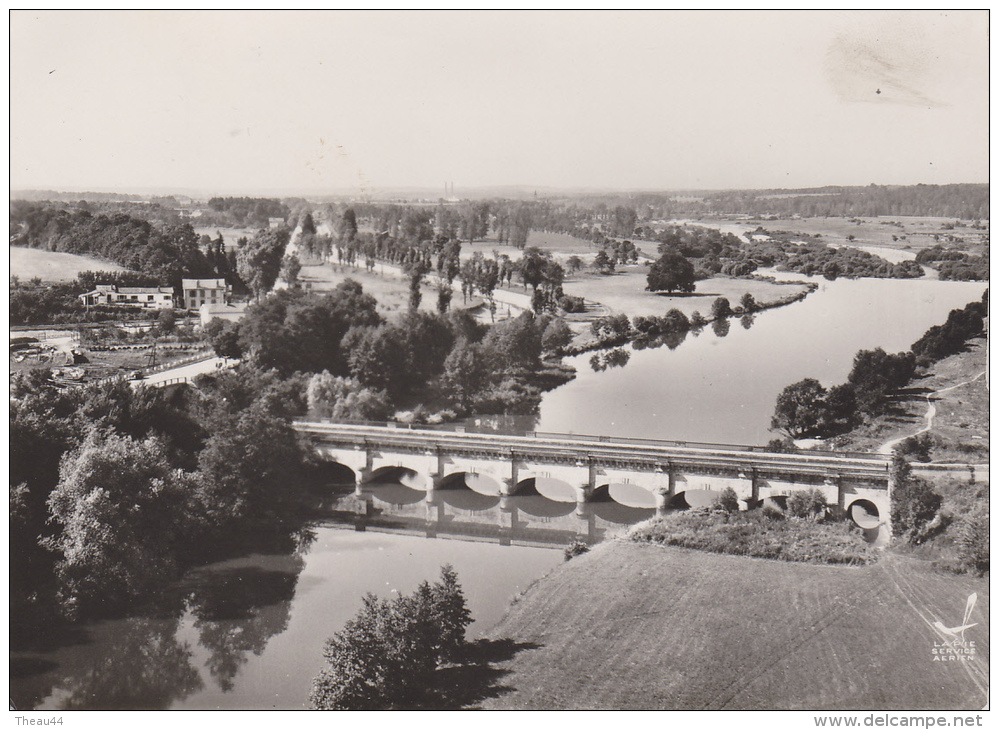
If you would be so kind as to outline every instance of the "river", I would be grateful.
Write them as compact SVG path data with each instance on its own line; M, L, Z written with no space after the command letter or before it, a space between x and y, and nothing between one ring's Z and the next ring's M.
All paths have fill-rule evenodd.
M625 366L593 370L591 352L568 359L577 370L577 378L544 396L536 428L540 431L739 444L762 444L775 436L768 429L777 395L785 386L810 376L829 386L846 381L856 351L881 347L890 353L906 350L931 326L945 322L948 312L982 296L986 282L949 282L927 279L908 280L840 279L833 281L813 277L820 287L799 303L757 313L747 322L732 317L724 327L706 327L697 335L691 334L673 351L667 347L639 350L633 346L623 347ZM792 273L787 278L808 279Z
M512 598L563 559L561 548L576 537L594 543L626 525L652 514L648 508L588 504L580 513L571 501L552 501L539 496L500 498L458 492L441 494L429 505L424 494L396 486L372 487L368 506L348 494L333 502L335 516L314 526L314 539L294 554L259 554L195 570L176 586L171 598L145 616L85 625L70 633L32 636L32 648L12 652L10 693L18 709L293 709L305 707L312 678L322 669L322 642L355 614L368 590L386 598L413 590L419 581L436 579L442 563L453 563L475 619L468 633L473 639L498 621ZM907 349L929 326L944 322L949 311L980 297L987 284L918 280L819 280L820 288L799 303L759 313L744 323L737 318L667 347L640 349L629 345L611 358L586 354L571 359L577 378L545 396L535 423L537 430L759 445L774 436L767 430L776 396L785 385L812 376L829 385L845 381L857 349L881 347L891 352Z

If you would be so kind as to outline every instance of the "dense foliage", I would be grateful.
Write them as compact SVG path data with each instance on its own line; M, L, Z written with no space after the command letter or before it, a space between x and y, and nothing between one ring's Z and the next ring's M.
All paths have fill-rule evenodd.
M846 520L819 519L814 516L798 517L757 509L742 512L719 507L674 511L635 526L627 534L631 540L707 551L798 562L857 565L873 562L877 559L877 550L866 543L858 529Z
M682 292L686 293L693 292L695 285L695 274L693 265L682 254L668 250L651 266L647 278L647 290L655 292L664 291L668 293Z
M987 281L989 277L989 253L987 248L981 256L974 256L956 249L937 245L920 251L916 254L915 261L937 269L939 278L943 280L978 281Z
M325 643L324 655L328 663L313 683L310 701L315 709L342 710L414 709L435 706L441 689L436 675L440 666L461 660L465 644L465 630L471 620L464 596L453 569L448 565L441 568L441 580L431 585L424 580L412 595L401 595L390 602L368 593L358 614Z
M54 387L46 370L27 371L13 378L10 400L12 613L18 619L55 603L66 616L89 616L118 613L161 588L184 568L225 554L228 547L248 538L282 537L293 526L304 482L305 459L288 419L304 412L301 383L280 381L275 375L245 369L202 379L198 390L135 388L125 381L62 391Z
M200 240L189 225L159 225L121 213L95 215L83 209L13 201L10 212L11 244L53 251L97 256L154 279L159 285L179 287L182 278L211 278L217 274L200 248Z
M316 415L376 420L407 404L440 398L445 406L455 412L522 412L537 403L540 390L528 382L546 369L541 356L563 350L572 336L564 322L548 315L535 316L531 311L484 328L463 312L435 313L411 309L386 322L377 312L375 302L354 280L347 280L326 295L295 290L282 290L249 307L238 325L220 323L209 327L206 333L220 355L243 356L260 369L274 369L284 377L295 373L322 374L311 386L310 402L316 406ZM360 389L344 401L347 387Z

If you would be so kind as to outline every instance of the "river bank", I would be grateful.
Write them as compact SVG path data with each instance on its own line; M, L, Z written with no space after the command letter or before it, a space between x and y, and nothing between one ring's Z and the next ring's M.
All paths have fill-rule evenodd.
M879 451L886 453L906 438L916 436L928 438L932 443L928 458L930 462L948 463L987 462L989 457L989 392L987 375L988 363L988 339L984 336L971 340L965 351L938 361L921 377L914 380L910 386L892 398L889 413L859 426L848 433L823 442L819 448L850 451Z
M887 554L877 564L860 568L805 565L611 541L556 568L522 595L487 637L519 647L511 658L493 667L502 677L497 693L480 705L487 709L675 709L790 709L829 710L978 709L988 701L988 580L939 574L920 561ZM978 604L968 622L977 622L966 637L982 648L971 662L934 662L933 649L940 638L925 617L959 621L970 592L978 592Z

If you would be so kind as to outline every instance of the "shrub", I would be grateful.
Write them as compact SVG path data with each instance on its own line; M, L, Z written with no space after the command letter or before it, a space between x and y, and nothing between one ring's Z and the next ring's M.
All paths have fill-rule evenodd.
M874 562L878 555L877 549L865 543L859 530L847 521L828 523L793 518L780 520L774 519L761 510L734 513L704 510L673 512L638 525L629 531L628 540L669 545L714 552L799 562L858 565Z
M989 570L990 535L989 537L990 519L988 505L980 503L972 511L961 518L955 528L955 542L958 548L958 555L961 567L967 570L981 574Z
M933 438L929 432L920 435L910 437L904 440L896 447L896 451L905 456L911 456L916 460L922 462L930 462L930 452L933 446Z
M913 544L921 544L929 535L929 527L938 513L942 502L942 497L934 491L924 480L912 476L909 471L908 463L897 453L892 465L895 476L895 483L892 493L891 517L895 535Z
M788 498L788 513L793 517L805 518L819 521L826 513L826 504L824 496L820 490L812 488L806 491L797 491Z
M735 490L731 487L726 487L720 494L717 501L718 507L727 512L738 512L740 508L738 498Z
M704 326L708 321L701 315L699 311L694 311L690 318L690 323L691 327L695 328L699 328Z
M559 299L559 306L567 313L580 313L585 312L585 302L583 298L570 295L565 295Z
M567 545L564 550L564 556L566 561L567 561L579 555L586 553L590 550L589 544L582 540L577 538Z

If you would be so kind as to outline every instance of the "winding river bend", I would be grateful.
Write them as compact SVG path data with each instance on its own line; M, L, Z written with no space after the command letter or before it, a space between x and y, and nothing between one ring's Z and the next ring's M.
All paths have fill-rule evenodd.
M421 580L435 580L443 563L454 564L476 621L468 633L474 638L498 620L512 598L563 559L560 548L576 536L593 542L652 513L646 509L609 506L607 514L577 514L573 506L528 497L512 506L461 500L429 509L422 496L395 485L373 488L374 513L361 520L348 517L317 524L312 541L293 554L257 554L195 570L182 581L166 604L141 617L86 625L69 635L40 637L32 650L11 653L11 699L19 709L293 709L305 707L311 681L323 665L322 643L357 611L363 594L370 591L384 597L412 591ZM768 427L776 396L785 385L812 376L828 385L844 381L858 349L881 347L891 352L907 349L931 325L942 323L950 310L982 296L986 283L862 279L825 282L801 303L757 314L751 323L732 318L727 327L709 328L670 349L624 349L628 354L597 371L590 366L591 353L573 358L578 378L544 396L539 415L528 427L546 431L758 445L771 437Z
M928 279L906 280L844 279L829 281L816 277L820 287L797 304L756 313L747 329L739 318L731 318L725 328L705 327L699 335L689 335L674 351L666 347L638 350L629 345L626 365L595 371L590 364L590 352L568 360L577 370L577 378L544 396L536 428L541 431L739 444L763 444L773 436L768 427L777 396L786 385L811 376L828 386L846 381L856 351L881 347L889 352L905 351L931 326L944 323L949 312L981 297L987 285L981 282L948 282Z

